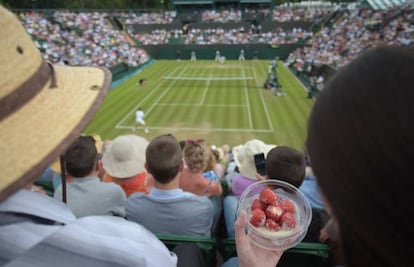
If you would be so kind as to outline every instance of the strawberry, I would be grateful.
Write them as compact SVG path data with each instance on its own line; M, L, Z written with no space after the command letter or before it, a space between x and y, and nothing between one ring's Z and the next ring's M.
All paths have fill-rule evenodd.
M253 226L258 227L263 226L265 222L266 218L264 211L261 209L258 208L252 211L252 215L250 219L250 222Z
M270 230L275 231L276 231L280 230L280 226L273 220L271 219L267 219L265 223L265 227Z
M258 199L254 199L251 205L251 209L252 211L257 208L258 208L264 211L266 209L266 205L263 203Z
M295 213L295 206L290 200L286 199L284 200L283 200L281 204L285 211L293 213Z
M284 229L290 229L296 226L296 220L294 216L291 212L285 212L281 217L279 223L282 227Z
M278 221L280 217L281 217L284 212L284 209L280 206L270 205L266 208L265 213L267 218L270 219L275 220L273 221Z
M276 195L271 189L267 188L263 190L262 190L259 196L259 198L262 203L269 204L275 203L277 201L277 197Z

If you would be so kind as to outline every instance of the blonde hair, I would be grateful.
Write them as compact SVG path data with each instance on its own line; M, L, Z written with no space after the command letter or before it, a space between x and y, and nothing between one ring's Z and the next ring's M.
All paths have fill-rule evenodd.
M184 159L189 170L193 172L197 172L201 171L202 172L206 169L209 156L209 154L204 144L196 143L197 142L192 142L190 143L186 143L186 144L183 151L184 157Z
M217 150L210 149L212 148L207 148L207 151L208 157L206 166L205 171L214 170L215 170L216 165L217 161L217 157L215 153L219 153L215 151Z

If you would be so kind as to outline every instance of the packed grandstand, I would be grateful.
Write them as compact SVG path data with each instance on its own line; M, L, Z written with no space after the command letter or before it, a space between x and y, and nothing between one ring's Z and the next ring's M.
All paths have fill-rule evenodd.
M384 9L375 9L369 5L343 4L333 4L325 5L264 8L255 9L249 8L232 8L216 10L168 11L147 12L136 11L116 11L94 12L59 10L15 10L23 24L47 60L54 63L73 65L93 65L111 67L123 63L131 67L137 67L153 58L161 58L148 52L155 46L176 45L247 45L264 44L275 47L290 44L298 44L285 58L281 58L288 65L295 69L295 73L309 77L311 82L324 81L337 69L356 57L362 50L382 44L408 46L414 43L414 11L410 5L404 4ZM170 52L176 58L175 49Z
M302 4L258 6L251 4L247 7L232 5L215 8L208 6L193 8L187 2L182 10L172 2L168 10L123 10L17 9L13 10L45 59L55 64L74 66L103 66L111 69L115 81L132 69L136 70L152 60L157 59L190 60L190 53L194 60L205 59L213 61L216 47L224 48L221 52L227 59L238 60L240 48L247 60L263 60L275 62L275 57L291 70L307 89L311 98L317 95L331 75L369 48L383 45L414 46L414 8L412 4L395 0L390 2L370 0L362 3L343 3L307 2ZM203 164L207 167L207 160L214 162L210 169L205 168L200 172L209 179L203 195L225 197L232 194L235 177L246 175L234 158L234 153L242 153L250 144L246 142L236 149L224 144L205 146L205 140L181 140L184 157L188 154L188 166L193 152L189 148L196 150L203 146L213 159L206 159ZM208 266L218 266L231 255L236 255L233 236L228 236L228 227L223 226L204 239L183 238L177 241L168 236L158 235L169 247L178 242L196 242L202 249ZM336 265L328 247L314 245L310 247L298 247L296 251L321 258L313 263L326 267ZM49 187L33 189L56 197L55 191L61 184L59 171L50 166L40 179L38 185L45 186L45 181L53 183ZM329 219L321 203L311 203L316 216L325 224ZM305 151L301 151L306 167L306 175L300 178L314 177ZM103 154L112 140L105 144L98 134L94 140ZM117 181L117 176L106 174L99 178L108 182ZM123 190L135 190L136 184L126 184L118 181ZM265 154L270 150L263 142L256 140ZM141 192L147 194L152 187L145 184ZM144 87L146 79L140 77L139 86ZM228 47L237 47L237 53L230 53ZM227 207L220 203L219 212ZM212 50L211 54L204 52L206 47ZM300 266L286 262L284 266ZM277 48L283 48L285 52L280 54ZM307 240L316 244L315 238ZM214 223L221 219L214 218ZM125 212L120 217L126 217Z

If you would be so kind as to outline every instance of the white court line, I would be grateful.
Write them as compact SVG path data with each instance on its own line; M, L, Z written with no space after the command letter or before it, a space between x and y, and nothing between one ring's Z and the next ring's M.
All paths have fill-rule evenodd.
M207 94L211 81L209 78L207 81L206 79L206 87L202 96L201 101L200 99L200 104L203 104Z
M273 131L274 130L273 127L270 117L267 107L267 106L264 100L263 93L264 90L262 89L257 89L261 91L259 93L263 108L264 108L268 124L269 125L271 130ZM257 86L261 85L258 83L257 76L255 71L253 71L253 74L255 78Z
M156 130L175 130L198 131L206 131L233 132L240 132L263 133L273 133L273 128L270 121L271 129L253 129L252 120L251 114L250 103L248 95L246 79L244 79L244 89L246 96L246 101L247 105L238 105L226 104L222 105L216 104L205 104L202 106L217 107L247 107L248 111L249 119L250 129L234 128L205 128L183 127L164 127L152 126L149 128ZM148 95L137 105L135 109L130 112L116 125L115 129L132 129L133 126L121 126L120 124L125 121L127 117L131 115L142 103L159 89L163 85L166 80L164 80ZM158 103L161 99L171 88L175 84L177 79L170 84L170 85L151 107L146 113L150 113L156 105L171 106L175 105L186 106L199 106L199 104L188 104L176 103L178 104L170 103ZM179 78L183 76L181 76L189 67L178 67L173 70L170 75L174 74L178 69L183 69L178 77ZM246 77L245 68L236 68L242 70L245 78ZM253 79L257 81L256 75ZM266 114L268 117L268 113L266 109ZM251 67L254 73L254 68ZM264 97L261 95L262 99Z
M155 89L151 90L151 93L149 94L136 105L134 109L133 109L129 112L119 121L115 127L117 129L119 129L126 119L137 110L137 108L141 106L146 100L147 99L153 95L165 82L166 81L163 81L159 83L159 84ZM176 69L175 69L170 73L172 74L176 72ZM131 126L130 128L132 128Z
M204 80L208 81L211 80L215 81L226 80L224 81L231 80L252 80L255 78L251 77L211 77L213 76L205 77L182 77L168 76L164 76L163 75L162 80L185 80L190 81L199 80L204 81Z
M248 114L249 123L250 129L253 129L252 117L251 113L250 102L249 100L247 86L246 81L244 81L244 90L246 98ZM243 67L242 72L243 70L243 75L246 76L245 70Z
M247 107L247 105L229 104L203 104L203 108L204 106L209 107ZM158 103L159 106L195 106L199 107L201 105L199 104L194 104L176 103Z
M146 118L148 115L155 107L161 100L170 90L177 81L175 79L174 81L170 83L166 90L164 90L163 94L158 97L157 99L146 113ZM178 77L182 77L183 73L189 68L187 67L182 70L178 76Z
M251 68L250 69L254 68L255 67L247 66L249 67L242 66L238 65L240 66L226 66L226 69L237 69L239 70L243 68L243 67L247 69ZM206 66L200 67L192 66L191 69L209 69L212 67L204 67ZM186 67L180 66L176 67L179 69L185 68ZM211 64L207 64L207 66L210 65L217 65L217 63L213 63Z
M260 85L257 79L257 76L254 68L252 68L253 74L254 78L255 76L256 85L259 89Z
M159 130L175 130L196 131L202 131L223 132L243 132L262 133L271 133L274 131L267 129L249 129L229 128L203 128L183 127L165 127L151 126L150 129ZM131 127L129 126L121 126L117 128L120 129L131 129Z

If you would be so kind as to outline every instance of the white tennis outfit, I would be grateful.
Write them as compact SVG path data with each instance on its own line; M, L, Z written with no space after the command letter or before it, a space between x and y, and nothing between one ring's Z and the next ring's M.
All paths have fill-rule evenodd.
M136 110L136 122L142 125L145 125L144 116L145 116L143 111L142 110L138 110L137 112Z

